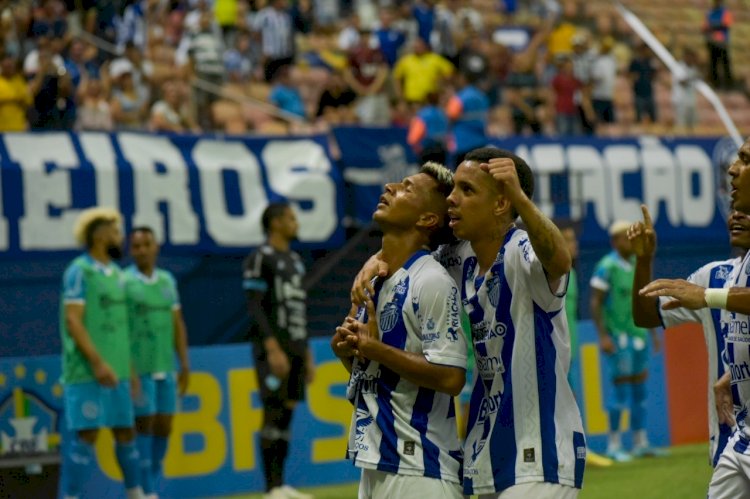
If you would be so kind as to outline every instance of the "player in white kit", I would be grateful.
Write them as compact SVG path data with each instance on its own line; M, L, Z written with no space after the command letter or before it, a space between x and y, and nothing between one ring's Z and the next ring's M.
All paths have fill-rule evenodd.
M373 217L383 230L381 257L395 271L376 282L371 297L357 315L357 319L348 318L332 338L331 347L351 374L346 394L354 406L347 456L362 472L358 498L385 499L415 497L460 499L462 456L457 430L454 399L463 388L467 360L465 335L461 329L459 291L445 269L429 254L429 247L446 224L447 196L453 184L450 171L439 165L428 163L420 171L399 183L387 184Z
M708 361L708 414L710 443L709 448L709 461L712 467L716 465L733 431L730 425L720 422L720 415L717 411L713 385L728 371L728 358L726 354L724 334L721 324L721 311L717 309L704 308L697 310L682 308L661 310L659 306L669 300L663 297L658 299L641 296L638 291L652 280L652 266L654 254L656 250L656 236L648 209L644 204L642 208L644 220L632 225L628 232L636 257L635 275L633 286L633 314L636 325L650 328L659 326L670 327L687 323L698 323L702 325L709 356ZM742 255L726 260L709 262L698 269L687 278L688 282L711 288L727 288L732 285L731 276L742 263ZM743 256L750 248L750 217L734 210L727 220L731 246L743 250Z
M640 290L641 295L647 297L669 297L661 308L666 310L681 307L697 310L706 308L721 309L720 318L725 340L726 357L730 371L721 378L729 383L735 418L738 428L727 444L715 468L708 491L708 499L750 499L750 384L750 251L733 270L729 277L730 287L705 287L683 280L657 279ZM738 158L727 171L732 178L732 208L750 215L750 139L743 144L738 153Z

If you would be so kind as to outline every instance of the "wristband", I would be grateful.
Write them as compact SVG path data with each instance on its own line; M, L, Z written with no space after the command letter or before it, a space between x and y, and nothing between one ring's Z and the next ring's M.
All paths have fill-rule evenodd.
M705 288L704 298L706 303L709 308L726 309L727 302L728 300L729 288Z

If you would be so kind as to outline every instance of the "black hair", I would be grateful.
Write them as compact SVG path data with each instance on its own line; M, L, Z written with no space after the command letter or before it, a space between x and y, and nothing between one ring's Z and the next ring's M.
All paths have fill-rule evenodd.
M269 233L269 232L272 221L282 216L291 205L287 202L275 202L268 205L263 212L262 217L262 224L265 235Z
M519 181L522 191L526 194L529 199L533 199L534 187L534 177L531 169L525 160L511 152L503 149L491 147L483 147L471 151L464 156L464 161L473 161L481 163L488 163L491 159L500 158L508 158L512 159L515 165ZM514 219L518 217L518 213L513 207L512 214Z
M132 237L135 233L141 232L154 236L154 230L149 226L138 226L133 228L130 232L130 236Z

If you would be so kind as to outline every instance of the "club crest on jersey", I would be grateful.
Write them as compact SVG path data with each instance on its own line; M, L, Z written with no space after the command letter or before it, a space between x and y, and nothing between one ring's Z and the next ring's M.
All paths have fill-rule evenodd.
M435 329L435 323L432 317L431 317L427 320L426 327L429 331L431 331Z
M717 280L725 281L729 278L730 274L730 270L729 267L725 266L722 265L717 268L715 276Z
M493 273L489 280L486 282L487 287L487 291L490 302L493 307L497 307L499 303L500 291L500 278L498 274Z
M744 271L744 272L746 275L750 275L750 261L748 261L745 266Z
M405 295L407 291L407 284L405 280L402 280L394 286L394 294L397 295Z
M400 313L398 305L395 303L390 302L385 305L380 317L379 326L382 333L387 333L394 329L398 321Z

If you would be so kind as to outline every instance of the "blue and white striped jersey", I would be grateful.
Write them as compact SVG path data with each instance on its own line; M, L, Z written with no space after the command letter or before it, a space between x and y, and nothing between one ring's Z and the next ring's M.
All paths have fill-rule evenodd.
M711 466L715 466L726 444L732 433L732 428L724 424L719 425L715 404L715 398L713 386L729 367L725 349L725 341L721 325L721 310L704 308L697 310L692 310L685 308L680 308L669 310L662 310L660 306L671 298L659 297L659 310L662 324L665 328L687 323L701 323L703 330L708 352L708 419L710 440L709 445L709 457ZM732 286L731 276L735 268L741 264L742 259L738 257L733 259L711 262L698 269L687 278L689 282L705 287L719 288Z
M404 379L387 367L372 361L359 362L355 359L346 394L354 406L347 456L356 466L402 475L423 476L461 483L462 453L458 437L453 396L420 386ZM419 251L389 278L376 287L376 313L381 341L396 348L424 355L429 362L464 369L467 363L466 340L461 328L459 291L445 270L425 251Z
M735 416L740 434L734 448L735 452L750 456L750 316L722 309L721 313L722 329L725 337L727 358L731 375L731 387L733 399ZM748 287L750 283L750 253L749 251L734 269L730 278L733 287Z
M462 286L463 305L470 319L478 373L470 404L467 439L464 448L464 491L466 495L496 493L516 484L535 482L556 483L581 488L585 464L586 446L580 413L567 379L570 360L570 340L564 308L567 277L561 281L560 289L550 290L544 269L535 254L526 232L514 227L509 231L493 265L486 274L480 276L476 257L468 241L442 248L436 256Z

